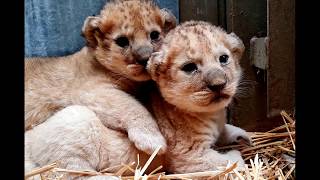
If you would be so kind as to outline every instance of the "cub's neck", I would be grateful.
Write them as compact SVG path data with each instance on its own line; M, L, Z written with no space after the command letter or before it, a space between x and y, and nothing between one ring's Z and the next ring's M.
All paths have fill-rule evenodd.
M202 137L201 141L208 146L212 145L218 138L226 122L226 110L224 109L214 112L208 112L204 113L196 112L189 112L182 110L171 104L165 101L158 91L153 91L151 100L152 108L152 112L156 119L160 130L166 138L169 144L176 145L174 144L181 143L188 144L192 143L192 140L200 135Z

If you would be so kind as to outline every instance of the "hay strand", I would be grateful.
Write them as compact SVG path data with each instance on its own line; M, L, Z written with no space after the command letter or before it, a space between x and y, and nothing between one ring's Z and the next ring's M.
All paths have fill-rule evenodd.
M136 163L134 162L128 165L124 164L104 169L98 172L90 171L84 171L58 168L56 163L55 163L33 170L25 175L25 179L31 178L36 175L40 175L43 180L49 180L49 179L42 175L45 173L55 173L59 172L64 174L58 176L54 179L50 178L52 180L59 180L63 175L74 174L86 176L102 175L109 176L117 176L124 180L158 180L181 179L195 179L202 178L209 179L238 180L254 180L271 179L286 180L295 178L295 126L295 119L284 111L281 111L281 115L283 119L284 124L269 131L265 132L249 132L254 146L236 145L232 145L221 147L217 147L216 150L221 150L236 149L242 152L243 157L246 162L244 170L240 172L236 169L237 165L236 162L230 166L223 167L222 169L214 171L209 171L180 174L166 174L165 172L161 172L162 166L159 166L147 175L145 172L157 154L160 149L160 146L156 149L145 164L140 168L139 155L137 155L137 164L134 170L132 166ZM121 176L127 171L133 175L125 176ZM119 169L116 173L111 173L111 170L116 168Z
M27 179L36 175L49 171L55 168L57 165L56 163L52 163L52 164L41 167L34 170L33 170L25 175L25 179Z

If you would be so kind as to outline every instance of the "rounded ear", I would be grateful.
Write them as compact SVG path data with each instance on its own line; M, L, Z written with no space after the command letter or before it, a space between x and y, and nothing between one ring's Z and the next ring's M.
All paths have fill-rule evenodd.
M244 52L245 48L245 47L242 41L235 33L232 32L226 36L229 36L227 37L229 44L231 48L231 52L237 59L241 59L242 56Z
M172 29L176 27L177 23L176 17L175 17L171 11L165 8L160 9L161 15L164 20L164 26L163 30L166 34Z
M152 80L157 81L160 71L159 73L159 68L162 62L164 57L163 52L155 52L153 53L152 53L151 57L150 57L148 62L146 68L152 79Z
M97 36L98 34L96 33L100 33L99 26L100 22L100 18L98 17L93 16L88 16L84 22L82 29L82 36L84 36L86 40L86 45L89 47L94 48L96 47L98 43Z

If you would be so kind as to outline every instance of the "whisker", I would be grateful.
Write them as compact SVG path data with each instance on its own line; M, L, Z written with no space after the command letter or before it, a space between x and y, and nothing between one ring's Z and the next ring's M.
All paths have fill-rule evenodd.
M253 80L245 79L242 76L238 84L237 90L234 96L236 98L243 98L250 97L252 95L254 88L254 87L259 83Z

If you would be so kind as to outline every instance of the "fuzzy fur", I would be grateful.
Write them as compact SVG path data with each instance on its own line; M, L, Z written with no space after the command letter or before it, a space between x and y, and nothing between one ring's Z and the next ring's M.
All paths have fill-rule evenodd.
M244 46L242 42L234 33L228 34L223 30L208 23L199 21L189 21L178 26L167 35L159 51L153 55L149 61L147 66L152 78L157 84L159 91L152 91L151 100L151 109L159 126L160 130L167 140L168 149L165 155L167 170L174 173L184 173L210 170L214 170L218 167L227 165L228 161L234 162L238 162L239 169L243 168L244 162L239 151L233 150L223 154L211 148L215 143L219 141L226 144L236 142L238 138L242 136L250 143L250 139L244 130L230 125L226 125L226 112L225 108L229 104L237 89L241 74L241 69L239 63L241 57L244 50ZM187 72L183 70L184 65L194 63L198 68L193 71ZM209 88L220 83L225 82L226 84L219 93ZM223 63L219 62L219 58L223 55L229 56L228 63Z
M92 141L88 142L86 138L91 137L90 124L85 123L91 119L87 116L71 118L68 112L63 111L70 106L77 105L84 106L90 110L102 124L109 132L102 136L112 136L113 132L116 139L123 139L126 145L131 141L135 146L129 145L125 147L136 148L148 154L152 153L157 147L161 146L160 154L166 151L166 142L152 116L143 105L134 98L144 82L150 79L148 72L138 61L142 59L148 59L153 51L158 49L166 33L176 25L176 19L171 13L164 9L160 9L151 2L142 0L130 0L128 1L114 1L107 4L98 16L88 17L84 23L82 31L87 43L86 47L71 55L62 57L38 58L30 58L25 60L25 103L26 163L26 172L36 166L42 166L49 162L60 160L66 157L59 153L59 143L65 142L67 138L75 140L73 147L64 147L70 157L61 167L67 167L78 164L78 168L98 169L105 166L97 164L93 155L91 160L89 156L98 151L96 147L110 146L111 141L106 144L97 145L98 141ZM116 164L127 163L130 159L135 159L136 152L133 158L126 158L122 159L120 155L110 156L105 165L109 167L108 161ZM129 45L123 48L115 42L120 37L128 37ZM153 31L158 31L160 34L158 39L152 40L149 35ZM75 162L71 159L75 158L90 159L87 164L81 163L79 159ZM54 114L65 114L65 121L61 121ZM80 155L86 149L90 149L86 153L89 157ZM84 129L88 128L88 131L79 131L80 127ZM122 153L131 153L131 151L123 150ZM81 133L76 136L73 132ZM46 136L49 132L53 136ZM41 146L45 149L35 148ZM52 119L47 123L47 119ZM87 145L92 143L92 147ZM55 149L58 154L55 155ZM111 149L106 151L110 153ZM105 133L101 130L101 134Z
M58 167L75 170L82 170L99 171L109 167L113 167L122 164L129 164L133 162L137 162L137 155L140 154L139 159L141 164L145 163L149 156L145 153L138 150L135 146L128 138L127 134L119 131L113 130L104 126L93 111L84 106L72 105L59 111L44 122L30 130L25 132L25 170L28 172L38 166L43 166L54 162L58 163ZM151 165L147 172L150 172L161 164L162 164L160 155ZM99 176L88 177L87 176L65 176L69 179L99 179ZM108 172L117 172L120 168L112 168Z
M244 47L240 39L233 34L227 34L223 30L203 22L189 22L181 25L168 34L161 49L149 60L147 68L159 89L152 85L148 86L156 89L147 89L145 104L156 120L161 132L165 138L168 146L166 153L157 157L149 168L149 172L160 165L164 165L162 170L174 173L183 173L210 170L214 170L221 166L225 166L228 161L234 162L238 161L239 169L243 166L243 160L239 151L234 150L223 154L211 148L215 143L228 144L237 142L239 137L251 142L245 131L237 127L225 124L226 118L225 108L235 93L241 72L239 63ZM140 165L147 159L147 155L137 149L124 133L107 128L101 122L96 114L92 110L82 106L70 106L60 111L43 123L26 132L26 160L43 165L53 162L60 162L63 167L82 170L86 169L98 171L102 169L123 163L129 164L133 161L137 162L136 155L140 153ZM208 90L205 84L216 83L217 76L211 76L210 81L203 82L214 68L221 68L227 74L228 82L224 91L230 96L217 102L213 101L216 94ZM198 51L198 61L199 71L191 75L181 71L181 65L196 59L186 58L189 47L194 47L194 56ZM230 55L230 63L222 68L216 59L220 53ZM202 91L207 91L202 96L194 95ZM180 41L183 34L187 35L184 41ZM198 38L197 40L189 41L189 38Z
M151 154L158 145L162 145L161 153L165 151L165 141L160 133L154 120L150 114L133 96L143 81L151 79L144 66L137 62L142 58L149 58L152 52L156 50L162 42L162 38L169 29L175 27L175 20L174 16L165 10L161 10L151 2L134 0L130 1L117 1L107 4L98 17L88 17L84 24L83 33L87 41L87 46L76 53L65 57L39 58L25 59L25 129L28 130L44 121L59 110L71 105L82 105L86 106L95 112L104 125L112 129L128 132L129 139L134 142L139 149ZM121 47L115 42L119 36L128 38L130 43L128 47ZM160 32L159 39L155 40L150 40L150 32L155 31Z

